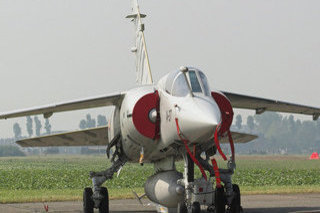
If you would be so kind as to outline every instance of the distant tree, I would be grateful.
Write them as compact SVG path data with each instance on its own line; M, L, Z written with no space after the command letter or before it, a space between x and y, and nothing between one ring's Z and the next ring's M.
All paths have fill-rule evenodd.
M236 117L236 123L235 124L238 129L241 129L242 125L242 117L239 113Z
M19 139L21 136L21 128L19 124L17 123L16 122L13 126L13 130L15 139Z
M38 138L41 134L41 130L42 126L41 122L37 116L35 116L34 119L36 131L36 136L38 136Z
M287 130L292 137L292 132L293 134L296 130L296 123L294 119L294 116L292 115L291 114L287 120L287 123L284 124L287 125L288 129L287 127Z
M50 134L51 133L51 129L52 127L49 121L49 119L45 119L45 124L44 128L45 128L47 134Z
M92 128L96 127L96 121L94 118L93 120L90 114L87 114L86 117L86 119L83 119L81 120L79 125L80 129ZM98 117L99 119L99 116Z
M86 120L82 119L80 122L79 127L81 129L86 129L87 128L87 124Z
M94 118L93 120L90 114L88 114L86 115L87 121L86 119L87 128L92 128L96 127L96 122Z
M253 116L248 116L247 119L247 124L248 128L252 131L253 130L255 125L254 124L254 120Z
M98 115L97 120L97 126L106 126L107 125L107 121L106 116L100 115Z
M31 117L29 116L25 117L27 118L26 124L26 128L29 136L30 138L33 134L33 121Z

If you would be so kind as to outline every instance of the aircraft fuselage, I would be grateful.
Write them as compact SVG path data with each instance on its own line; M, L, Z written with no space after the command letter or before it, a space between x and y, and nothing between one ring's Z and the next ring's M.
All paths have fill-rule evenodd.
M145 162L151 162L159 160L168 156L179 155L174 145L179 139L177 132L176 118L178 120L181 131L188 140L190 146L192 144L200 145L209 141L213 138L215 128L221 121L221 113L217 104L213 98L206 82L202 81L199 75L200 71L191 67L185 74L180 71L170 73L162 78L156 86L152 85L138 87L127 91L126 95L120 107L114 109L109 125L109 142L116 134L121 134L121 142L123 151L128 158L134 162L138 161L143 150ZM185 87L186 91L175 92L173 88L169 92L167 88L175 87L175 83L182 88ZM152 97L160 99L158 109L155 103L149 103L157 100ZM139 129L140 122L144 125L144 129ZM158 133L151 133L158 128ZM160 120L155 119L158 115ZM151 129L146 128L149 124ZM193 75L188 74L193 71ZM199 88L192 88L195 86Z

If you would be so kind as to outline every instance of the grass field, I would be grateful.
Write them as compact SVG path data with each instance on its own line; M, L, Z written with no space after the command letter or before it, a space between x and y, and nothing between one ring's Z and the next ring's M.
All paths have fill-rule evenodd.
M77 200L82 199L82 191L84 187L91 186L91 181L88 177L89 171L99 171L104 169L110 165L104 156L43 156L39 157L0 158L0 203L17 202L49 201L68 200ZM237 160L237 169L233 179L234 183L239 184L243 194L249 194L272 193L301 193L320 192L320 161L316 160L309 161L306 156L239 156ZM143 193L143 185L148 176L153 175L153 166L149 165L141 166L137 164L127 164L123 169L119 177L106 182L112 199L119 198L133 198L132 191ZM182 162L177 163L178 170L182 171ZM219 161L220 166L225 163ZM199 170L196 175L200 175Z

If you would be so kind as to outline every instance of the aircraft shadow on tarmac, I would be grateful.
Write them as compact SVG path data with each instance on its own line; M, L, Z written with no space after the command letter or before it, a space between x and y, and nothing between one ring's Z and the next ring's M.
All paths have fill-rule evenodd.
M138 211L134 210L132 211L110 211L110 213L135 213L133 212L138 213L158 213L155 211L146 210L142 210Z
M311 213L316 212L320 213L320 207L317 208L317 207L310 208L306 207L276 207L272 208L252 208L244 209L244 213ZM142 211L110 211L110 213L134 213L132 212L139 213L156 213L156 211L144 210ZM202 211L202 213L206 213L206 211Z
M276 213L305 213L318 212L320 213L320 206L319 208L313 207L314 208L302 207L275 207L273 208L252 208L244 209L244 213L271 213L269 212ZM144 211L110 211L110 213L131 213L135 212L138 213L142 212L147 213L156 213L156 211L150 211L146 210ZM204 213L207 211L202 211L202 213Z
M307 213L318 212L320 213L320 207L316 208L318 207L307 208L309 207L275 207L271 208L252 208L244 209L244 213Z

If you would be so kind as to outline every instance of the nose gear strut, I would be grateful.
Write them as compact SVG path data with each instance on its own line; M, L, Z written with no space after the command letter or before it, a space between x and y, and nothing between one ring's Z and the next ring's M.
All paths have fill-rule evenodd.
M207 176L202 166L192 153L189 148L188 145L188 140L183 138L180 129L179 125L178 118L175 118L176 125L177 129L178 137L179 135L180 140L184 142L185 148L187 151L187 152L192 160L199 168L202 174L206 181L207 181Z
M214 135L214 140L215 146L224 160L228 160L226 156L221 149L220 144L219 137L223 135L228 135L231 152L232 153L229 161L228 162L228 169L219 169L216 159L213 156L216 152L209 154L212 165L212 168L207 161L209 156L207 156L207 160L203 160L200 155L201 153L196 153L196 146L193 147L193 154L190 150L189 145L188 147L189 140L184 137L180 130L178 118L175 118L176 125L177 129L177 133L180 139L184 144L186 152L182 153L183 156L188 165L191 163L190 160L198 166L206 183L208 179L204 170L204 168L209 171L212 176L215 176L216 187L215 194L215 198L213 202L214 208L212 205L208 207L214 209L219 212L225 212L225 205L227 205L227 213L238 213L242 212L242 209L240 201L240 191L238 186L232 183L231 176L233 175L235 167L235 157L234 144L230 130L230 128L226 129L226 127L221 128L223 123L223 121L216 127ZM184 178L184 182L180 181L181 184L185 186L185 205L189 212L193 212L193 204L197 203L194 193L195 188L198 184L196 180L190 182L189 177L188 166L185 166L185 174L188 176ZM224 185L221 184L222 181Z

